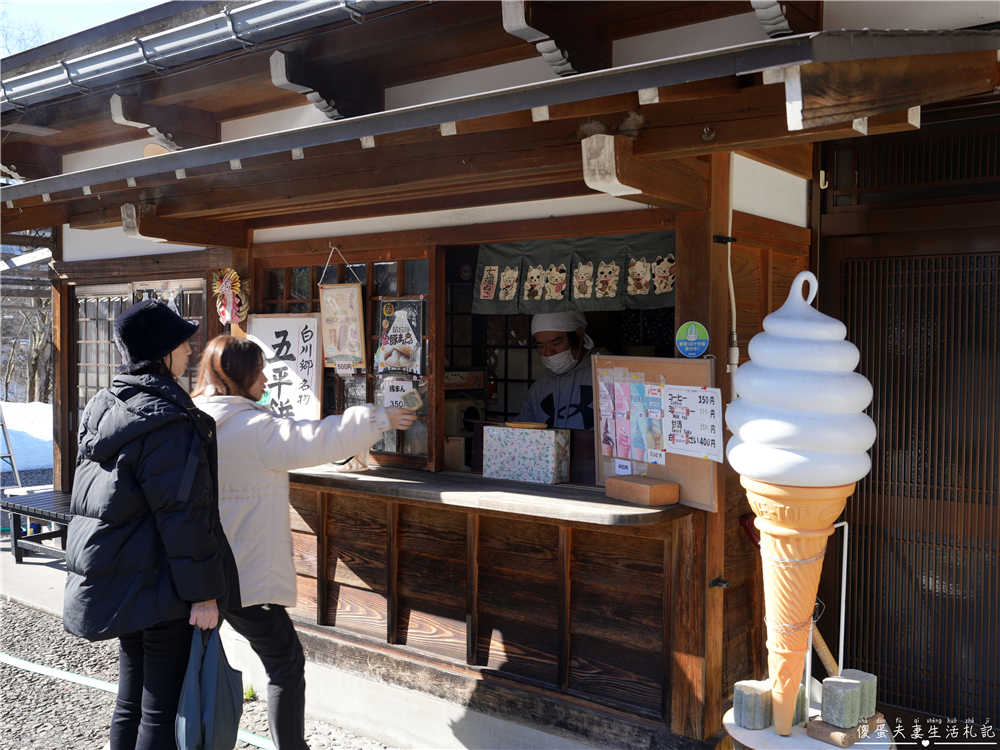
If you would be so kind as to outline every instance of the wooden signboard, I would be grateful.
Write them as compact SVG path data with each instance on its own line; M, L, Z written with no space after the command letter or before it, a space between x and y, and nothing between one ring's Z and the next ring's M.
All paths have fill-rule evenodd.
M594 396L595 453L597 485L605 485L605 476L619 474L641 474L680 484L680 503L714 512L721 508L717 481L722 464L712 460L660 450L655 455L655 463L648 461L646 451L659 449L666 436L656 421L666 414L668 406L651 396L648 403L655 416L658 410L660 416L646 419L644 410L646 406L645 389L647 385L665 385L714 388L714 360L635 357L597 354L592 357ZM643 393L640 411L636 412L638 393ZM641 422L631 416L642 412Z
M318 420L322 418L321 405L322 360L320 349L320 315L316 313L298 314L257 314L248 316L247 337L259 345L264 352L267 392L270 396L270 406L278 415L298 419Z

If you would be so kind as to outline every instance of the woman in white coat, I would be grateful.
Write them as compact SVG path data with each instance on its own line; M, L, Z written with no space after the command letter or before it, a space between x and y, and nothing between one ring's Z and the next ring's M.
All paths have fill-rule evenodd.
M258 403L266 387L262 349L249 340L221 335L209 342L202 357L193 401L217 423L219 472L219 506L223 527L235 555L239 573L242 607L224 614L233 628L247 639L262 661L268 675L268 712L271 737L278 750L308 750L304 737L305 663L303 651L285 608L296 606L296 585L290 525L288 471L344 459L367 451L387 429L407 429L416 418L412 411L396 408L379 408L369 405L347 409L344 414L317 421L284 419Z

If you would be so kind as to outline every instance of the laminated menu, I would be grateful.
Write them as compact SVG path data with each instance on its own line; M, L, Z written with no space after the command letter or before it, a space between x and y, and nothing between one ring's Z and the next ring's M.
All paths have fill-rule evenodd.
M421 362L423 302L419 300L399 300L383 298L379 303L379 344L375 357L375 369L378 374L397 372L421 373Z

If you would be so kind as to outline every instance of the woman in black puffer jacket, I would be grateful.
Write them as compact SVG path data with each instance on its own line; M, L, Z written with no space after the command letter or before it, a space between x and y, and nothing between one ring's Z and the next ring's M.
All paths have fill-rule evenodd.
M90 640L120 639L120 673L118 697L111 727L111 750L175 749L174 724L195 625L206 630L218 625L220 611L241 606L235 560L224 534L218 511L216 428L213 420L199 410L175 380L186 368L191 349L187 341L198 327L175 314L160 301L146 300L130 307L115 321L115 342L122 356L122 374L88 403L79 429L79 452L72 499L73 518L68 533L64 626L67 631Z

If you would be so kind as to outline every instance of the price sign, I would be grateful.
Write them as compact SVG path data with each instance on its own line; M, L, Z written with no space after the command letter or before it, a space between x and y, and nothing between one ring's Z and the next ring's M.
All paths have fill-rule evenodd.
M630 460L620 459L616 459L615 466L616 474L621 475L632 475L632 466Z
M398 380L383 380L383 402L385 407L390 407L407 408L403 401L403 394L413 389L414 381Z
M664 425L663 430L665 452L712 459L718 462L723 462L723 407L720 389L664 385L663 390Z

